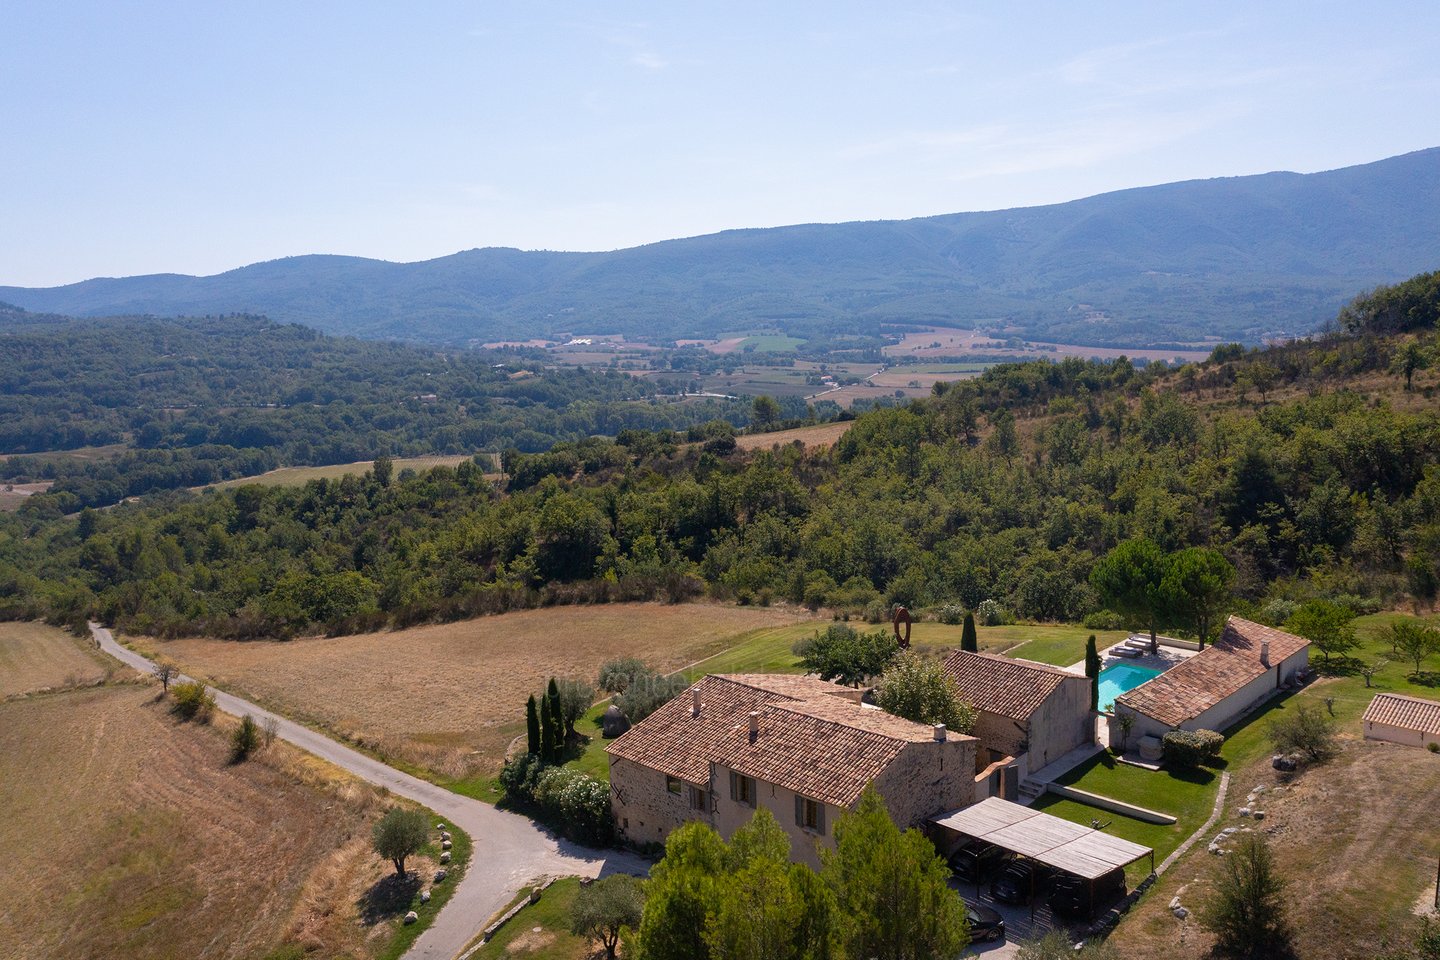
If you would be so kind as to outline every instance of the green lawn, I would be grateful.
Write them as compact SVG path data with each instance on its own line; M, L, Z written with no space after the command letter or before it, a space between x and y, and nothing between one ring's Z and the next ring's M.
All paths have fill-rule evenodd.
M752 631L739 635L722 651L682 671L687 680L713 673L799 673L801 668L791 649L795 642L812 635L825 625L812 622ZM1123 631L1091 631L1079 626L1049 625L1007 625L976 628L980 649L1067 667L1083 659L1086 639L1094 632L1101 647L1118 642L1128 635ZM921 651L944 654L959 648L963 626L928 622L913 624L911 635L912 647ZM891 629L887 624L874 625L852 620L847 625L857 630Z
M1010 625L995 627L981 627L978 631L982 649L997 647L1011 656L1064 667L1084 660L1087 637L1095 635L1100 649L1123 641L1129 634L1125 631L1095 631L1076 625Z
M1058 779L1059 783L1178 817L1174 825L1154 824L1117 815L1049 794L1036 805L1058 816L1085 824L1094 819L1115 821L1109 832L1156 849L1157 864L1209 817L1219 785L1219 771L1205 769L1176 773L1165 770L1155 771L1118 762L1107 753L1102 753Z
M570 909L581 887L579 879L571 877L558 880L543 892L538 902L525 908L498 931L494 938L473 955L474 960L497 960L501 958L529 958L533 960L579 960L589 956L594 944L570 934ZM536 927L542 928L538 935L534 931Z

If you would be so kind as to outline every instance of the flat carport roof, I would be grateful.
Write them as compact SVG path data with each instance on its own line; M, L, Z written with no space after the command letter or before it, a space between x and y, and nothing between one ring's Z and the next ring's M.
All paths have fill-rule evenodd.
M934 824L986 842L1072 874L1092 880L1149 856L1153 871L1153 849L1011 802L992 797L971 806L931 819Z

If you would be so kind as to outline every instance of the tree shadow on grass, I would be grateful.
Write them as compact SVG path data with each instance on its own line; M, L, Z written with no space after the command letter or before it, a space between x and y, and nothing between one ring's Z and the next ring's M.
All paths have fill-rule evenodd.
M407 871L403 879L393 872L389 873L366 890L356 902L361 919L367 926L402 916L409 910L422 885L420 875L414 871Z
M1435 687L1440 686L1440 672L1430 671L1421 671L1410 674L1407 678L1411 683L1422 686L1431 687Z
M1322 676L1358 676L1365 664L1360 658L1347 655L1336 655L1329 658L1328 663L1322 660L1319 664L1312 662L1311 666Z

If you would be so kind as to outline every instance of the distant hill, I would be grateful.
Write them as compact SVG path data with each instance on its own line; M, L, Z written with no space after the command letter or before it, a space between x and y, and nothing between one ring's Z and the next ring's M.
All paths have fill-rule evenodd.
M0 300L34 310L76 315L259 313L335 333L453 343L563 332L606 332L667 339L770 327L811 339L877 331L882 324L1008 325L1032 339L1121 346L1192 341L1209 337L1247 340L1308 332L1330 319L1357 291L1440 266L1440 147L1372 163L1316 174L1275 173L1136 188L1057 205L916 219L739 230L604 253L525 252L500 248L473 250L411 265L340 256L303 256L256 264L211 277L163 275L91 280L52 289L0 287Z

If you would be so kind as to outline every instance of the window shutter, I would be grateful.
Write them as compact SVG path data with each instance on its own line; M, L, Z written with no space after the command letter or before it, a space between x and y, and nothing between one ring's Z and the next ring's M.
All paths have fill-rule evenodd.
M730 789L732 801L733 800L739 801L738 779L737 774L732 770L729 775L730 781Z
M825 805L818 801L816 803L817 829L820 834L824 835L826 831L825 814Z
M798 794L794 796L795 818L797 826L804 827L804 800Z

